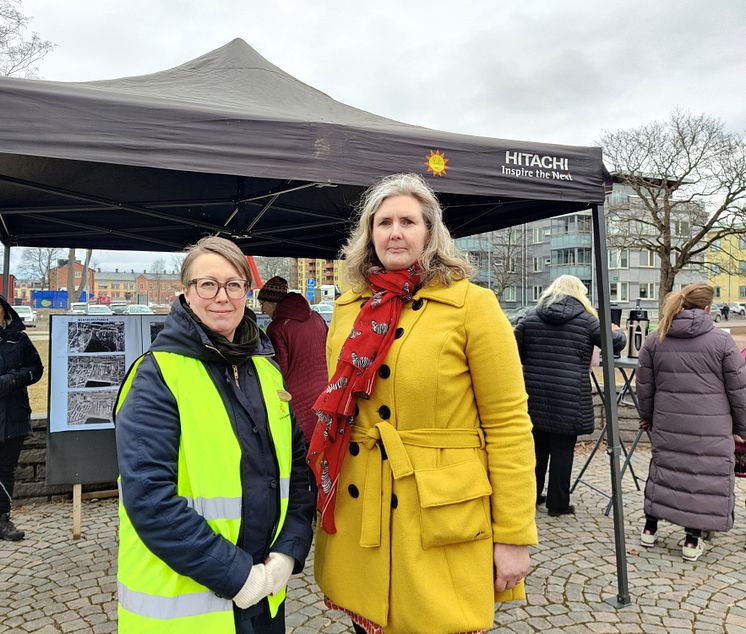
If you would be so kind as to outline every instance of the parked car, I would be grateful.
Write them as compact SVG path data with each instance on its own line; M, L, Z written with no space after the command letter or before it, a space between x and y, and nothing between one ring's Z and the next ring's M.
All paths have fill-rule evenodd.
M523 306L521 307L506 310L505 313L511 325L515 326L523 320L528 312L534 307L528 306Z
M86 302L70 302L69 314L74 314L83 315L87 313L87 306L88 306Z
M723 317L721 306L720 304L713 303L710 310L710 314L714 322L719 322Z
M742 316L746 315L746 304L737 302L733 302L729 304L730 313L736 315L736 314Z
M328 323L331 320L334 309L334 305L326 303L321 303L317 304L313 304L310 306L312 310L319 313Z
M108 305L100 304L93 305L88 305L87 314L90 315L102 316L109 315L114 315L111 309Z
M113 314L117 315L120 314L127 314L127 310L130 304L126 302L112 302L109 306L111 309Z
M13 305L12 307L23 321L24 324L28 327L36 327L37 313L32 310L30 306L22 305Z
M152 308L146 305L138 304L131 304L127 305L124 314L130 315L145 314L155 314Z

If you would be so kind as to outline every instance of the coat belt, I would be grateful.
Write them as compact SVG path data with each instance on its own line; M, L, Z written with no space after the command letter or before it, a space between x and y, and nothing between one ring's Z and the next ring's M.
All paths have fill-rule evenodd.
M371 452L368 456L362 503L362 521L360 547L380 547L381 535L383 480L383 458L382 447L385 452L394 480L413 475L414 469L405 445L437 449L454 448L485 448L484 434L480 428L426 428L399 431L387 422L381 422L369 428L352 427L351 441L361 444Z

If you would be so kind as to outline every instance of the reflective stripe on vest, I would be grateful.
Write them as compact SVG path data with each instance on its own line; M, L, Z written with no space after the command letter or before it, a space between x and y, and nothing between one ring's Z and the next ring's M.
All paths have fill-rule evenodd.
M172 353L153 352L165 382L175 399L179 410L181 430L178 460L177 495L185 500L186 505L205 518L212 529L233 544L237 542L241 526L242 490L240 468L241 450L221 396L203 364L198 360ZM231 632L235 630L232 601L218 596L192 579L178 574L146 548L132 526L120 498L120 541L118 574L120 631L185 632ZM292 428L288 403L280 397L285 394L281 374L268 359L256 356L253 360L258 376L269 420L269 428L279 467L280 516L272 540L273 544L281 531L288 509L290 472L292 467ZM287 593L285 588L268 598L271 616L275 616ZM126 379L119 396L117 411L125 401L136 372L136 365Z

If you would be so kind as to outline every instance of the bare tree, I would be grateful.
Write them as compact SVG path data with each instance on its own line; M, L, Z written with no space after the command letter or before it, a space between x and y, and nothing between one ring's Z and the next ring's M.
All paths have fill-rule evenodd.
M81 280L76 289L75 282L75 274L76 250L71 248L68 251L67 287L68 291L68 304L74 301L78 301L81 293L86 291L86 296L92 290L88 288L88 274L92 253L92 249L86 249L86 255L81 274Z
M524 242L522 232L526 229L522 226L512 226L488 234L488 249L489 285L500 300L507 288L519 284L525 268L525 255Z
M258 269L262 278L262 282L265 282L272 277L279 276L289 280L291 275L291 258L283 257L275 257L255 256L254 258Z
M20 76L29 78L38 76L35 64L45 57L55 47L52 42L41 39L37 33L28 31L29 18L20 12L21 0L0 0L0 76Z
M167 265L165 259L161 258L157 258L150 266L148 277L149 278L154 280L156 284L156 296L155 303L160 304L161 302L161 287L163 278L167 273ZM148 294L148 301L150 301L149 292Z
M49 272L62 256L64 252L61 248L44 248L28 247L24 249L21 260L18 266L18 271L20 275L26 278L40 282L43 289L48 289L50 285Z
M746 145L741 134L726 132L722 121L705 115L696 115L676 111L665 122L654 122L638 128L606 132L599 141L616 180L622 187L622 191L612 194L609 201L609 241L612 246L653 251L659 256L661 264L659 301L662 308L666 296L673 288L676 276L686 266L705 265L706 251L719 240L730 235L746 234Z
M169 264L174 273L178 274L180 272L183 261L185 257L184 253L171 254Z

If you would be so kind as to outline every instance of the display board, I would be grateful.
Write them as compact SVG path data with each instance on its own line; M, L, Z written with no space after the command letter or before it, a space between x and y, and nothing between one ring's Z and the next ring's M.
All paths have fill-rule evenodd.
M49 417L47 445L47 484L69 484L113 481L117 475L116 452L114 436L113 412L119 388L131 364L148 349L163 325L166 315L97 316L91 315L52 315L50 320Z

